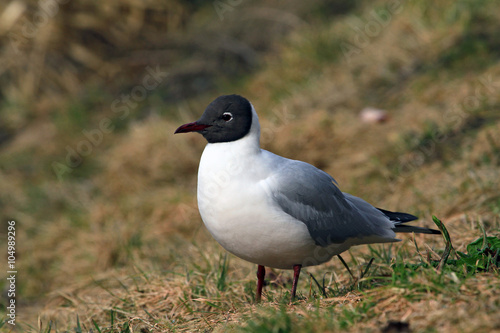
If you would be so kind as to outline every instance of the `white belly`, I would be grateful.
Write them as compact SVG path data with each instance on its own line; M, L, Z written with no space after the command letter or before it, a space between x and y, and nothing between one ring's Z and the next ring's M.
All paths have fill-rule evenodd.
M285 213L276 206L268 195L268 185L264 176L266 172L266 162L261 159L257 162L249 159L248 154L243 157L240 153L239 158L229 148L225 154L221 154L220 149L214 154L214 148L220 148L209 145L205 150L201 159L198 177L198 205L201 216L207 228L212 235L226 250L243 259L256 264L283 269L292 269L294 265L299 264L306 266L316 265L328 261L332 256L341 252L349 247L335 245L328 248L323 248L316 245L310 236L305 224Z

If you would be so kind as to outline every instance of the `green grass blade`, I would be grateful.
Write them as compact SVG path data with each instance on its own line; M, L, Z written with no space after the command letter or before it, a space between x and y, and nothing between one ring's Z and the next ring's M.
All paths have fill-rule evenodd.
M364 277L368 272L375 258L372 257L369 261L368 264L367 264L365 269L361 275L360 279L363 279Z
M308 272L308 273L315 283L318 288L321 292L324 297L327 297L327 295L324 287L321 286L312 273Z
M487 241L487 237L483 222L481 219L478 219L477 223L483 235L483 240L481 248L481 250L485 250L488 244Z
M75 333L81 333L83 332L81 326L78 314L77 317L77 327L75 329Z
M449 256L453 248L450 236L443 222L433 215L432 218L434 222L442 233L446 246L437 268L439 272L447 262Z
M92 322L94 326L99 333L103 333L102 332L96 321L93 319L92 318Z
M355 278L352 272L345 261L344 260L340 255L337 255L337 256L340 260L349 273L351 277L352 277L354 281L355 279Z
M217 278L217 289L220 291L224 291L226 288L226 279L229 267L228 257L226 252L224 255L220 257L219 262L219 274Z

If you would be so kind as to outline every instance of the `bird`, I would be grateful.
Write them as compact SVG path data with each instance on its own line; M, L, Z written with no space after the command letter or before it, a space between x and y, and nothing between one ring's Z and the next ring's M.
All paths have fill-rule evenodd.
M255 108L247 99L238 94L219 96L208 105L200 118L196 121L182 125L175 130L174 134L193 132L200 134L208 141L201 156L198 170L197 199L199 212L206 227L215 240L227 251L242 259L257 265L257 287L255 302L261 301L266 266L277 269L293 270L291 301L295 299L301 268L324 263L355 245L401 241L394 233L411 233L440 234L437 230L405 224L418 218L414 215L377 208L360 198L341 191L335 179L325 172L308 163L279 156L260 147L260 124Z

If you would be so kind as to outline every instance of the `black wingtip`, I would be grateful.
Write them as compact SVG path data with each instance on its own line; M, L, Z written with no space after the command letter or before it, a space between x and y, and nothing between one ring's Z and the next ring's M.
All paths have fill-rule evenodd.
M407 213L394 212L388 211L380 208L376 208L380 211L390 219L391 221L396 222L403 223L413 221L418 219L419 218L415 216Z
M429 230L431 234L439 234L439 235L443 233L439 230L433 229L427 229Z
M376 208L380 211L387 217L395 224L394 229L395 233L408 233L415 232L413 233L434 234L442 234L439 230L420 227L414 226L402 225L405 223L419 219L417 217L407 213L393 212L378 208Z
M421 227L414 226L404 225L399 224L394 227L394 232L399 233L410 233L415 232L413 233L430 234L440 234L442 233L438 230Z

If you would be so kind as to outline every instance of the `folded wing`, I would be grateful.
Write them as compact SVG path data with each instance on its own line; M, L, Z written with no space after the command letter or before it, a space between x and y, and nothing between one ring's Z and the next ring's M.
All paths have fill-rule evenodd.
M366 239L362 243L397 241L393 229L395 225L384 213L361 199L343 192L337 187L336 182L331 176L311 165L300 161L289 160L281 165L281 169L274 173L271 191L275 204L285 212L306 225L309 232L316 244L323 246L327 246L333 243L343 243L350 239Z

